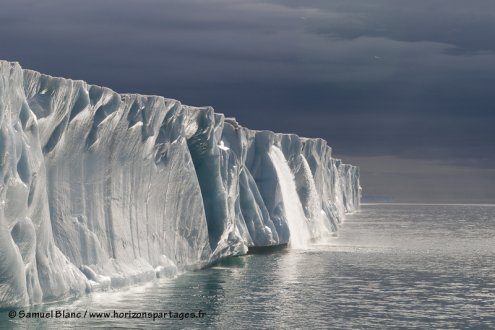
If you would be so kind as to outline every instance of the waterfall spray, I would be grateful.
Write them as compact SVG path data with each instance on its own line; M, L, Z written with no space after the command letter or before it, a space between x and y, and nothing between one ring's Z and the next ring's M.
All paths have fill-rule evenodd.
M278 147L272 146L269 153L270 158L275 168L279 180L284 206L285 214L288 224L290 232L290 239L289 243L292 248L304 248L307 244L311 236L307 224L307 220L297 192L293 174L290 169L283 153Z

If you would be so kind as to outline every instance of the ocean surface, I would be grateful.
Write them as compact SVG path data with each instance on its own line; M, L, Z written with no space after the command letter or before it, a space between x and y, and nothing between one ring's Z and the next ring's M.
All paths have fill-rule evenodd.
M311 245L307 250L287 250L232 258L210 268L186 273L172 279L161 279L152 283L112 292L96 293L74 300L15 311L17 316L9 318L9 310L0 312L0 328L40 329L91 328L203 328L226 329L309 329L461 328L495 329L495 206L469 205L431 205L364 204L360 212L349 215L337 233ZM19 318L19 313L57 313L73 313L74 318ZM88 315L101 312L111 313L109 318ZM152 319L152 313L162 313L162 318Z

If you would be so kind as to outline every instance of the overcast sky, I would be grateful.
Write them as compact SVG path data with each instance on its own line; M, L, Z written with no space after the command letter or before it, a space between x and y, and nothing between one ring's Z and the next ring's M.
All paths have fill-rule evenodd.
M333 148L334 155L361 167L363 188L366 200L452 202L495 202L495 33L495 0L422 0L412 1L390 0L322 0L318 1L184 0L171 1L153 0L0 0L0 59L20 62L22 66L53 75L85 80L91 83L107 86L119 92L136 92L171 97L191 105L212 105L217 111L236 118L244 126L325 138Z

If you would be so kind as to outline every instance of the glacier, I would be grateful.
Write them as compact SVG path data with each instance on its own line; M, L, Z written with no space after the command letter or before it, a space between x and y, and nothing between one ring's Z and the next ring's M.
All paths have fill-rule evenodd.
M18 63L0 61L0 308L30 305L73 297L97 290L107 290L203 267L225 257L246 254L249 248L287 244L293 248L304 248L309 241L336 230L345 213L359 209L361 191L358 168L333 158L331 149L323 139L302 138L296 135L251 130L239 125L236 120L214 112L211 107L192 107L164 97L117 93L109 89L73 80L53 77L22 68Z

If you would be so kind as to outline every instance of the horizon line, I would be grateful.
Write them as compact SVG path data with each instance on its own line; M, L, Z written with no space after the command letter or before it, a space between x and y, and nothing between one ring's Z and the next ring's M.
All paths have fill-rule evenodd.
M361 202L360 205L384 205L388 204L399 205L444 205L448 206L449 205L455 206L456 205L463 206L461 205L468 206L495 206L495 203L436 203L416 202Z

